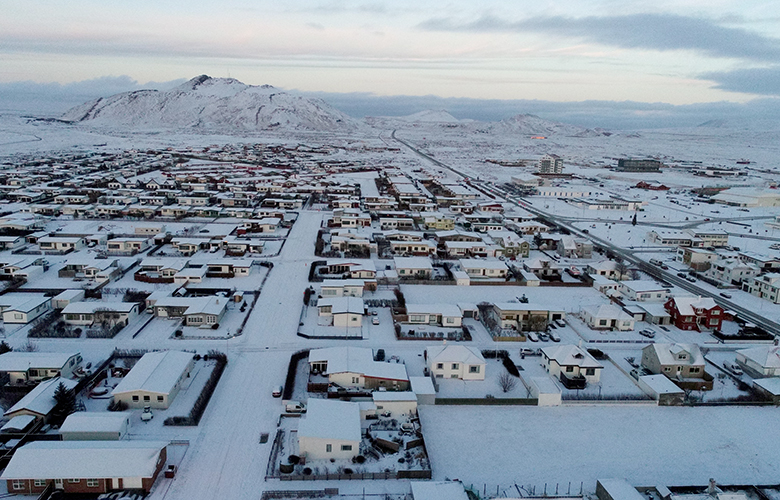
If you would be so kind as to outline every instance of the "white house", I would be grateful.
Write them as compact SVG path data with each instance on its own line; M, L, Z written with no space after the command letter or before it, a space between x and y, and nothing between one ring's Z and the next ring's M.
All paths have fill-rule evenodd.
M351 279L343 280L327 279L322 282L320 293L321 297L362 297L363 295L365 285L365 281L360 279Z
M84 238L78 237L47 237L38 238L38 244L39 248L42 252L57 253L65 253L79 250L85 247L86 243Z
M82 360L80 353L53 353L13 351L0 355L0 372L9 374L9 385L23 385L61 376L65 378L72 378L74 370L78 367Z
M395 268L400 278L419 278L428 279L432 276L433 268L431 261L428 257L394 257Z
M406 309L409 324L424 324L437 325L445 327L460 327L462 324L462 311L458 306L453 304L438 303L436 304L407 304Z
M652 280L632 280L620 282L619 291L630 300L639 301L666 301L670 296L670 291L668 287L665 287Z
M446 343L445 344L427 347L425 353L427 367L435 378L452 378L464 380L485 380L486 361L478 349L466 346Z
M367 389L378 389L407 390L409 386L409 378L404 364L379 361L374 361L372 349L367 348L343 346L326 348L314 349L310 351L308 359L312 373L328 376L328 382L344 387Z
M63 441L122 440L126 434L129 425L130 415L124 412L92 411L79 411L68 416L60 427L59 431Z
M308 401L307 414L302 418L298 427L299 454L307 460L351 459L360 454L360 445L362 437L360 418L360 407L358 403L310 398Z
M333 319L333 326L340 327L362 327L362 317L365 310L362 298L352 297L334 297L332 298L323 298L318 300L317 306L319 316L331 316Z
M68 389L72 389L77 385L78 381L59 377L55 377L41 382L31 391L4 413L5 417L12 418L25 415L29 415L39 419L47 420L56 403L54 399L54 393L61 382Z
M542 348L542 357L545 368L552 376L559 378L564 387L571 389L577 389L584 388L587 383L597 383L600 379L600 374L603 367L592 355L575 345L561 345Z
M125 403L129 408L141 408L145 406L163 409L168 408L175 398L194 365L194 359L192 353L177 351L147 352L112 391L113 400Z
M736 362L745 369L746 373L754 377L771 377L780 376L780 347L776 346L759 346L736 351Z
M138 315L139 304L130 302L101 302L91 301L89 302L77 302L68 304L61 313L65 323L78 326L91 326L97 321L99 322L108 319L115 325L121 324L126 325Z
M505 279L508 273L508 266L502 261L498 260L460 259L459 262L462 270L466 272L471 279L478 278L498 278Z
M26 324L32 321L51 310L51 300L47 297L35 294L8 294L3 299L11 299L12 305L7 305L3 304L2 311L2 317L5 324Z
M603 304L599 306L589 306L583 308L583 319L591 328L596 330L611 329L622 331L630 331L634 329L635 323L634 317L613 304Z
M413 416L417 416L417 396L414 392L408 391L377 391L372 393L372 398L378 413L390 412L394 418L401 415Z
M85 296L84 290L76 289L68 289L70 290L65 290L51 299L51 305L53 309L63 309L71 303L79 302L83 300Z

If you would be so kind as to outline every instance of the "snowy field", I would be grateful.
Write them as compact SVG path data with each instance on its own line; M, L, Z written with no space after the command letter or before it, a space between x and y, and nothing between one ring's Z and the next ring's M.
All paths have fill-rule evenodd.
M770 431L776 426L777 410L772 407L702 407L694 408L616 405L542 408L538 407L422 406L420 412L435 480L458 478L467 484L508 487L513 484L536 485L539 492L544 484L584 484L591 489L598 478L624 477L636 485L673 485L706 484L708 477L716 477L721 484L775 484L780 474L780 439Z

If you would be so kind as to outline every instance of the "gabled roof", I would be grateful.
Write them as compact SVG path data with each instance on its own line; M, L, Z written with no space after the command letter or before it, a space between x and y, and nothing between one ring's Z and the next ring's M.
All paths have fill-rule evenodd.
M758 346L751 348L739 350L736 352L742 355L754 362L765 368L780 368L780 347L776 346ZM0 355L0 360L3 358Z
M71 389L77 385L77 381L58 377L42 382L13 406L5 412L5 416L24 410L43 416L47 415L55 406L54 394L61 381L66 388Z
M432 362L458 362L469 365L481 364L485 364L485 360L479 350L466 346L454 344L441 344L443 345L430 346L426 348L428 355L428 359Z
M84 432L120 432L129 417L125 412L94 411L96 412L79 411L68 416L60 428L60 433Z
M136 391L142 391L160 394L169 394L193 358L193 354L188 352L173 351L146 353L114 389L112 395Z
M97 478L114 478L153 477L161 450L167 446L167 441L34 441L17 450L0 478L4 480L15 479L31 479L72 478L76 479Z
M719 307L711 297L674 297L673 300L674 305L681 316L692 316L696 315L694 309L700 309L709 310L715 307Z
M344 314L342 313L358 314L362 315L364 312L364 306L362 298L352 297L335 297L331 298L323 298L318 300L317 307L330 306L332 314Z
M72 357L78 356L79 352L63 353L23 352L12 352L14 351L0 355L0 372L25 372L30 368L62 369Z
M348 347L336 347L312 349L309 354L309 363L322 362L327 363L327 374L344 373L358 373L369 377L389 380L408 381L405 365L396 363L374 361L373 353L370 348Z
M558 346L550 346L542 349L542 352L547 359L554 360L560 366L577 366L581 368L604 368L599 362L588 353L577 346L573 345L562 345Z
M647 346L642 350L649 349L654 351L661 365L681 365L702 366L706 363L698 345L694 344L685 344L655 343ZM682 353L688 353L688 361L678 359L678 355Z

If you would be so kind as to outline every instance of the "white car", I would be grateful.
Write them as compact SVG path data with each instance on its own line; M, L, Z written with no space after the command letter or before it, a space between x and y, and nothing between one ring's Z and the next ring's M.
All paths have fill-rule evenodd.
M372 320L372 324L375 325L379 325L380 323L378 317L373 317Z
M735 363L729 361L725 361L724 363L724 367L729 371L735 375L739 376L743 375L743 371L739 365Z
M150 406L145 406L142 413L141 414L141 420L145 422L146 422L150 421L153 417L153 413Z

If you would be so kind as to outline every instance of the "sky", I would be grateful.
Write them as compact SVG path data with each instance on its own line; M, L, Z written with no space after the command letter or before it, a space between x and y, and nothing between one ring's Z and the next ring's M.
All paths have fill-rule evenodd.
M408 97L406 103L543 103L577 103L580 110L594 107L583 103L616 103L616 109L641 108L643 104L689 111L691 106L728 103L735 109L762 108L749 103L773 101L780 95L780 13L775 2L751 0L658 0L654 2L565 0L528 2L396 0L392 1L312 0L273 2L263 0L102 2L82 0L63 2L5 0L0 18L0 109L22 91L43 96L52 103L146 87L163 88L201 74L236 78L248 84L270 84L280 88L333 97L337 101L371 102L351 114L398 109L398 96ZM467 114L479 111L475 104Z

